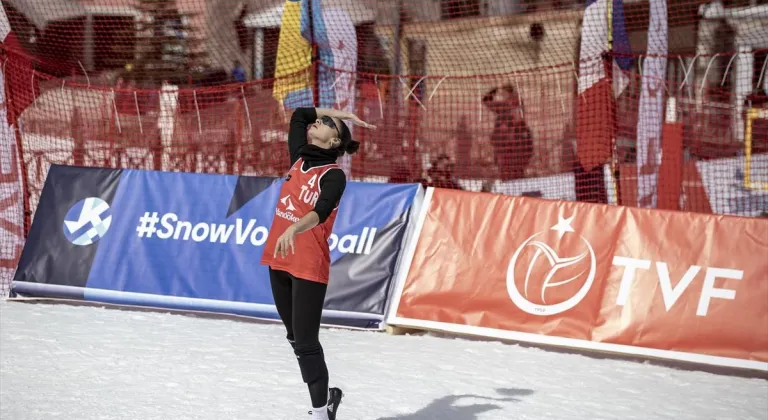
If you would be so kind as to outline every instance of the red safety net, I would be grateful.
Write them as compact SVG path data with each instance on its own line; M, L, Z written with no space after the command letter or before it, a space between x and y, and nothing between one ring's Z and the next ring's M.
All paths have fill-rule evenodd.
M352 179L382 182L417 182L440 187L699 212L758 216L768 210L768 120L766 60L768 49L768 7L765 1L727 1L710 4L699 0L578 1L544 0L333 0L290 2L261 0L1 0L7 18L2 60L8 125L3 125L0 197L2 269L13 269L24 230L29 226L50 163L213 173L279 175L287 169L286 131L292 103L347 109L379 128L374 131L356 128L354 134L363 147L348 163ZM298 86L309 89L302 93L284 93Z

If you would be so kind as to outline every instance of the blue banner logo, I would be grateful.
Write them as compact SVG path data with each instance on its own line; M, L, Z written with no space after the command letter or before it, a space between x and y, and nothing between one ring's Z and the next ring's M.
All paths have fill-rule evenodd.
M63 226L64 235L70 242L76 245L83 246L93 244L105 236L112 222L112 214L110 206L103 200L97 197L90 197L79 201L74 205L70 209L66 214Z

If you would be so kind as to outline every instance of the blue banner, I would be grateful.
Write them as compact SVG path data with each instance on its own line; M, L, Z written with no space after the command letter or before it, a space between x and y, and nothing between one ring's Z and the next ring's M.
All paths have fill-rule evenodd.
M14 281L14 293L44 295L45 291L97 301L238 314L266 318L276 318L267 269L260 262L283 180L278 178L81 168L52 165ZM341 203L330 242L332 265L324 315L325 323L377 329L383 319L390 288L419 186L349 182Z

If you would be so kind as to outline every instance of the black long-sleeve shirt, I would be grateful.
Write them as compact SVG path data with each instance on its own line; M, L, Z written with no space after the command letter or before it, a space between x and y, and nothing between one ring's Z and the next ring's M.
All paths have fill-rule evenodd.
M289 128L288 143L292 166L300 158L304 160L303 169L335 163L338 156L335 151L323 149L307 143L307 127L316 121L317 115L315 108L297 108L292 115ZM346 174L340 169L330 169L320 180L320 194L314 210L318 215L321 223L325 221L340 201L346 186Z

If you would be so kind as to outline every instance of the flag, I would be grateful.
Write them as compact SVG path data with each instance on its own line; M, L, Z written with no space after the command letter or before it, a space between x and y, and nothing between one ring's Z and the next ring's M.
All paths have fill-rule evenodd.
M577 112L577 155L584 170L589 171L605 163L611 157L611 145L614 134L614 105L613 96L619 96L628 83L628 77L624 72L629 70L633 63L628 35L626 30L622 0L588 0L582 23ZM602 56L612 46L613 66L613 86L607 77ZM611 8L610 20L608 13L609 4ZM612 41L609 46L609 32Z
M21 115L35 100L40 95L39 80L35 77L32 60L19 41L15 32L11 28L5 9L0 7L0 38L5 59L2 70L2 93L3 99L2 103L6 104L5 111L5 120L1 124L7 123L9 127L18 126ZM14 133L10 127L8 133Z
M322 13L324 25L318 25L319 28L332 27L332 31L326 33L323 38L328 42L318 44L321 66L319 78L320 98L321 105L351 112L354 112L355 90L355 80L354 75L356 71L357 57L357 44L356 31L353 23L346 10L338 8L326 8Z
M657 207L658 177L659 168L662 158L661 139L664 120L664 97L666 81L668 42L667 4L666 0L650 0L650 8L647 55L642 66L642 90L639 105L639 112L637 128L637 161L638 187L638 206L653 208Z
M0 249L0 284L10 284L18 262L24 242L24 204L23 183L19 152L17 145L16 137L11 116L13 110L12 106L0 107L0 241L3 245ZM12 65L8 64L0 68L0 103L11 104L6 99L6 90L8 79L7 69ZM2 35L12 36L6 31ZM2 25L2 17L4 12L0 17L0 25ZM23 75L29 77L29 72Z
M278 43L275 72L275 80L273 88L273 97L284 106L290 109L294 109L298 107L309 107L313 106L311 60L312 46L302 34L301 29L306 23L300 21L305 20L302 14L302 0L287 0L284 5L281 26Z
M11 30L11 27L7 15L5 11L5 6L0 9L0 39L5 40L6 37Z
M305 4L302 10L302 26L301 31L304 37L317 46L320 65L318 71L319 106L323 108L330 108L354 113L356 92L355 83L355 77L357 58L357 43L356 30L351 18L345 9L339 8L322 8L320 0L304 0ZM350 176L350 157L346 156L338 161L343 170ZM353 127L349 126L351 132Z
M14 126L18 126L18 121L22 114L37 98L40 94L39 81L39 77L35 77L32 59L24 49L18 39L14 31L9 31L3 41L3 48L6 55L6 61L4 67L4 79L6 84L7 102L7 120L10 125Z
M612 52L614 57L613 66L613 85L615 98L619 96L629 84L629 76L627 73L632 67L634 63L632 56L632 51L627 30L626 29L623 0L614 0L612 10Z

